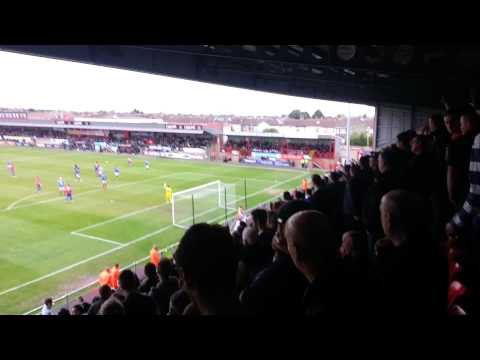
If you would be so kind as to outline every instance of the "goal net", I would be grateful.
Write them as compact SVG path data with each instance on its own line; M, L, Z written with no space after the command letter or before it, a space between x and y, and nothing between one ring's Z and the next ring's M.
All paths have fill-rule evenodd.
M196 223L207 222L218 222L225 219L228 214L236 210L236 192L234 184L227 184L218 180L213 182L174 193L172 199L172 221L173 225L183 228L187 228Z

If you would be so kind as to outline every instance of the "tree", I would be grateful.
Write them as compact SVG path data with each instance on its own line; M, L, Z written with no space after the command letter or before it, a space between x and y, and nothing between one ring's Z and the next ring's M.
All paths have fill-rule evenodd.
M296 109L297 110L293 110L288 116L290 118L296 119L300 119L301 118L301 114L300 110Z
M317 109L319 110L316 110L312 116L312 118L318 119L319 118L324 118L324 115L321 110Z
M135 114L142 114L144 113L136 109L135 109L130 113Z
M366 132L360 132L362 133L357 132L353 132L350 137L350 145L355 146L371 146L372 144L373 139L371 134L367 134Z

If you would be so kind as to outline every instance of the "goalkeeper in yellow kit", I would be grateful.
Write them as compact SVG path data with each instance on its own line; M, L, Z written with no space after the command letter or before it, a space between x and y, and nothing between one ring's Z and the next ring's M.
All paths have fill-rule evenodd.
M168 204L172 204L173 191L171 187L168 184L164 183L165 199Z

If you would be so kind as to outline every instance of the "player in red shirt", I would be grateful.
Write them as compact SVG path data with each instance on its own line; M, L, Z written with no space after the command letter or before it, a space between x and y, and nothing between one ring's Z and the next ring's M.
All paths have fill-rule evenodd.
M67 186L66 186L64 191L66 198L65 200L67 201L71 201L73 200L72 197L72 189L70 185L71 184L67 184Z

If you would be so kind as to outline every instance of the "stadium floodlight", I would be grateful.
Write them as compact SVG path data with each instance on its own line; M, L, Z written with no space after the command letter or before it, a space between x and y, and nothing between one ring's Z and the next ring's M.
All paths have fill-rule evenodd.
M213 222L221 220L228 216L227 214L236 210L236 206L237 198L234 184L226 184L219 180L178 192L173 193L172 200L172 225L182 228L187 228L195 223L204 222Z

